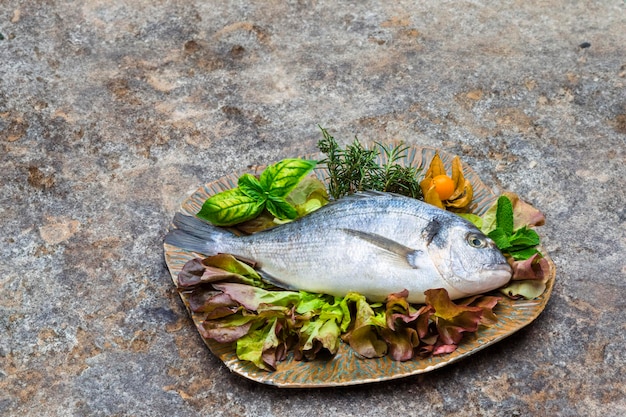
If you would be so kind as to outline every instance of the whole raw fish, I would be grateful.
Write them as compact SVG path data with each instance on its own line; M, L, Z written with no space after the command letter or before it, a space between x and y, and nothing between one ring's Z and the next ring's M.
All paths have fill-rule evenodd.
M175 228L166 235L165 242L183 249L208 255L227 253L253 261L265 280L282 288L344 296L349 292L358 292L372 301L383 301L388 294L409 290L408 301L415 303L424 303L424 291L436 288L446 288L452 300L493 290L506 284L511 279L511 268L495 244L472 224L459 216L418 200L389 193L367 192L345 197L293 222L247 236L238 236L194 217L177 214L174 219Z

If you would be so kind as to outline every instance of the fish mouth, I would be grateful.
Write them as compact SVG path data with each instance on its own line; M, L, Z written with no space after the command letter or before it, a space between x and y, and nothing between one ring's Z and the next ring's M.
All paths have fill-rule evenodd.
M498 264L486 264L481 267L486 270L501 271L505 271L512 272L512 267L507 263L500 263Z
M505 284L511 279L512 275L512 268L507 262L502 264L492 264L484 265L480 274L481 278L490 284L500 286Z

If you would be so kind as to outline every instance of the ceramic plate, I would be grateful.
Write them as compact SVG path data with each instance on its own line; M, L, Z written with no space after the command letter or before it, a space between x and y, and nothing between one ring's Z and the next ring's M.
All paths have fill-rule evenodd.
M286 360L278 364L275 372L269 372L257 369L254 365L236 358L234 344L221 344L211 340L203 339L207 346L233 372L260 383L292 388L344 386L384 381L425 373L458 361L507 337L534 321L544 309L552 291L556 272L554 264L547 254L542 250L550 265L550 272L545 292L534 300L513 300L503 297L494 310L498 318L498 323L488 328L482 328L472 337L465 337L453 353L423 359L419 358L404 362L394 361L387 357L376 359L362 359L343 342L337 354L329 359L318 359L311 361L296 361L290 353ZM200 209L205 200L214 194L237 186L237 180L243 171L222 178L201 187L181 204L181 212L188 215L195 215ZM471 181L474 189L474 200L472 204L472 212L480 215L495 202L496 196L485 186L476 173L464 164L464 176ZM401 163L422 167L425 171L437 151L449 171L454 156L432 148L410 147ZM165 258L174 283L177 284L177 275L186 262L196 257L193 253L165 244ZM327 180L327 172L323 169L316 169L315 174L322 180ZM188 301L182 292L180 297L188 308ZM258 173L261 168L249 172Z

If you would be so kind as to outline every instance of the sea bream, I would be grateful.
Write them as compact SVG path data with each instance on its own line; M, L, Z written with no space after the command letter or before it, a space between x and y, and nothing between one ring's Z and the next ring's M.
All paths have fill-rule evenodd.
M247 236L237 236L226 230L209 224L195 217L177 214L174 219L174 228L166 235L165 242L182 249L207 255L226 253L253 261L264 280L282 288L342 296L350 292L359 292L371 301L383 301L389 294L409 290L408 302L423 303L425 290L445 287L452 300L482 293L501 287L510 280L512 271L506 260L494 243L470 222L452 213L415 199L389 193L367 192L354 194L332 202L312 213L292 222Z

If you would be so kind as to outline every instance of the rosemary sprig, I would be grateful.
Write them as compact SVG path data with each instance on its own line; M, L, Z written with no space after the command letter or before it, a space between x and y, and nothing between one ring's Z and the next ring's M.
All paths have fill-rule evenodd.
M358 191L373 190L397 193L419 199L423 198L418 178L421 169L413 166L403 166L397 162L404 157L409 147L402 144L395 146L376 143L378 149L367 149L355 138L353 143L342 149L326 129L320 127L323 137L318 143L318 149L327 156L320 163L325 164L329 173L329 194L336 199ZM383 152L385 162L381 165L377 162Z

